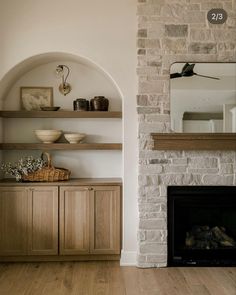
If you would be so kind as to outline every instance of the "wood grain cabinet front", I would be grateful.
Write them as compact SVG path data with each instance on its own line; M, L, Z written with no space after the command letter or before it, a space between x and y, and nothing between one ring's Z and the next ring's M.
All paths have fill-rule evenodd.
M121 241L120 237L121 235L120 231L121 229L120 225L121 221L120 214L120 187L116 186L94 186L90 192L90 254L120 254L120 245Z
M28 249L28 235L29 231L28 224L29 200L29 196L27 188L23 187L0 187L0 256L10 256L27 255Z
M58 188L51 186L39 186L29 187L31 186L19 187L0 187L0 256L36 255L58 255Z
M36 185L19 184L12 186L0 186L0 261L21 261L60 260L73 259L77 260L88 259L116 259L119 257L121 248L121 198L120 185L48 185L44 184Z
M58 187L48 186L39 186L37 187L29 188L29 224L28 247L28 255L58 255Z
M60 254L65 255L90 254L120 254L120 186L103 186L81 187L77 186L71 187L60 187Z
M61 255L68 255L89 254L89 192L88 188L84 187L78 187L60 187L60 223L59 221L60 228L60 244L59 249Z

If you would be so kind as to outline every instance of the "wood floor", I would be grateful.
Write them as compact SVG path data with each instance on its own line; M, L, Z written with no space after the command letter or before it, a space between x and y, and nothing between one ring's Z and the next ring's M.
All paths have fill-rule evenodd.
M227 295L236 295L236 268L173 268L151 269L140 269L133 267L120 267L118 262L70 262L54 263L28 263L0 264L0 295L36 295L41 294L54 295L71 294L92 295L96 294L117 295L160 295L188 295L192 294L197 295Z

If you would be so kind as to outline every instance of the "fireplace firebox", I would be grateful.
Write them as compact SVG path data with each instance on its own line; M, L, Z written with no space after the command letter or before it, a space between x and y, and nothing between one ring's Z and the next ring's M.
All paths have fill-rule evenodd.
M168 265L171 266L212 266L236 266L236 187L232 186L168 186Z

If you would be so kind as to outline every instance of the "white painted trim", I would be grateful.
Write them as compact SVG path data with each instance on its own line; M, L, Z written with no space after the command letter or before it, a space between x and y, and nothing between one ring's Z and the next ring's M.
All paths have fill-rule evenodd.
M120 267L121 266L137 266L137 255L136 251L126 251L122 250L121 253Z

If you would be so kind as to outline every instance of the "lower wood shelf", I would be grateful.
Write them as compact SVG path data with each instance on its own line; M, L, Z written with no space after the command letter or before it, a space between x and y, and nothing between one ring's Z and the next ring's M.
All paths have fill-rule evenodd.
M40 143L1 143L0 146L0 150L122 150L122 144L120 143L81 143L77 144L61 143L54 143L50 144Z

